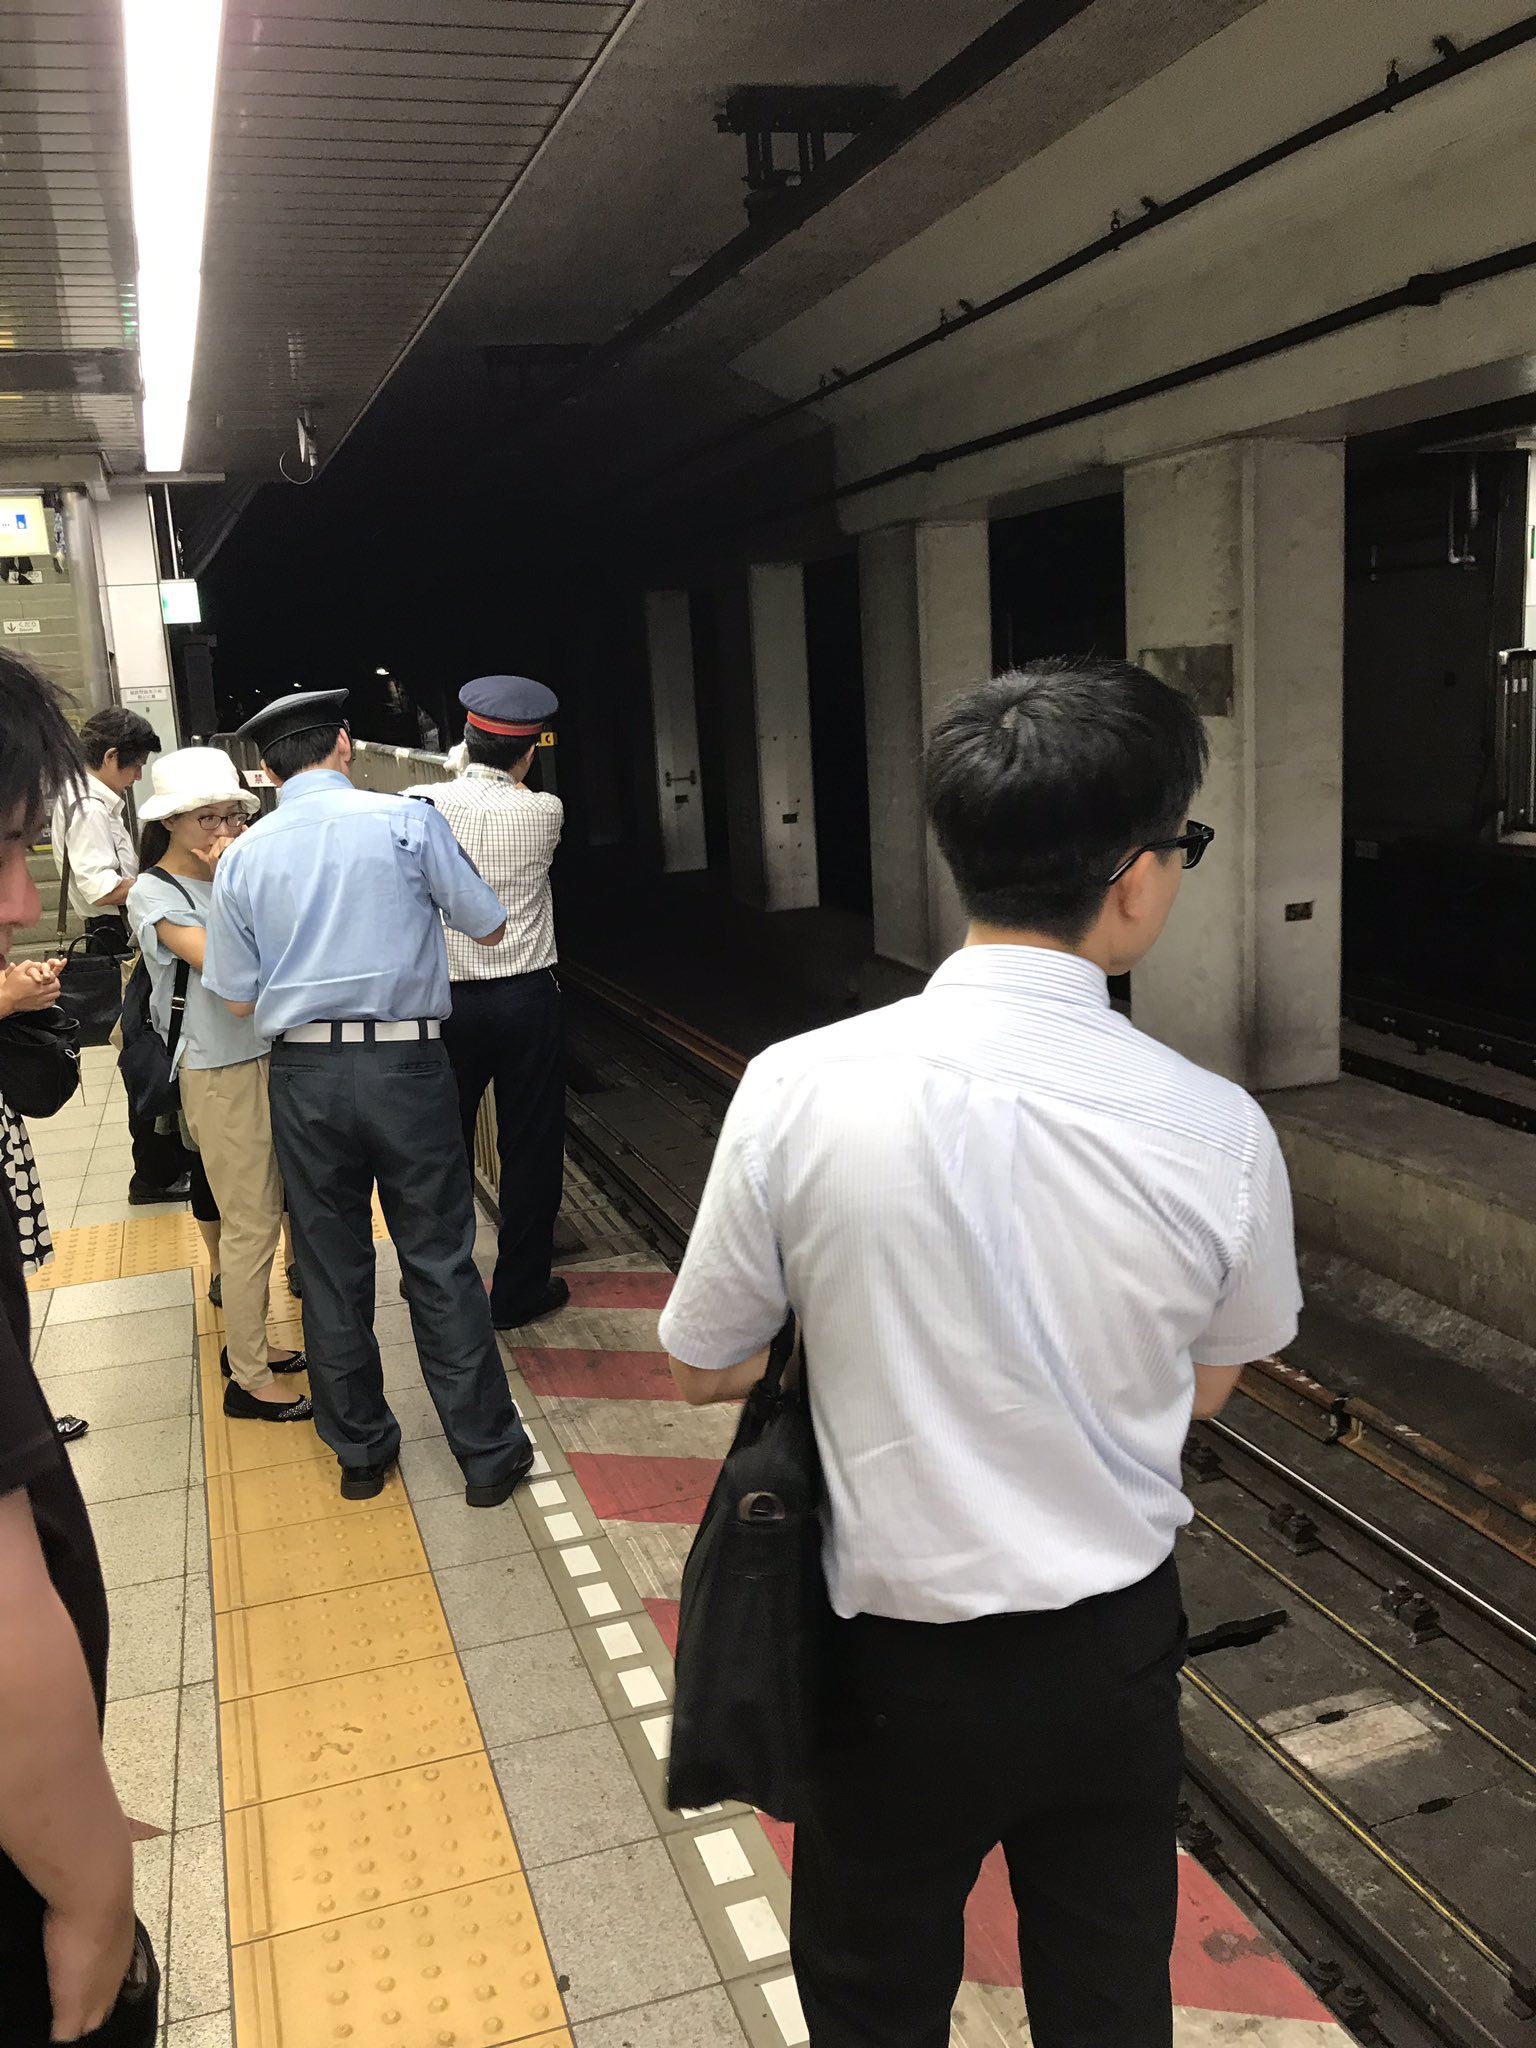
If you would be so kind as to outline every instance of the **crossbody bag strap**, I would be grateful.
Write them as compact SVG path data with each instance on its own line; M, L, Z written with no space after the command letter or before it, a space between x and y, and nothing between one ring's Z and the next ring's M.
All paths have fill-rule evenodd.
M171 1067L174 1072L175 1055L181 1034L186 1004L186 995L191 969L189 961L178 959L174 977L170 1019L166 1044ZM183 897L189 908L196 908L194 901L178 879L156 864L144 872L172 885Z
M62 944L66 937L68 917L68 896L71 873L71 863L68 845L69 818L66 814L64 822L64 839L58 914L58 940Z
M797 1319L792 1312L771 1345L768 1364L759 1386L762 1393L769 1399L776 1397L782 1390L786 1374L799 1353L799 1328Z

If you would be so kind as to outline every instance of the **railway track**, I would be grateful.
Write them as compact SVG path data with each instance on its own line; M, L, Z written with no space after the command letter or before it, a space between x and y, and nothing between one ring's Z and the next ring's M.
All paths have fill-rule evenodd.
M1185 1454L1194 1518L1179 1547L1192 1635L1184 1688L1189 1765L1186 1845L1237 1892L1325 2003L1361 2040L1401 2047L1536 2048L1536 1502L1384 1410L1277 1359L1251 1369L1222 1419L1195 1428ZM597 977L567 969L573 1050L568 1129L575 1154L673 1261L682 1255L729 1094L745 1063L731 1049Z

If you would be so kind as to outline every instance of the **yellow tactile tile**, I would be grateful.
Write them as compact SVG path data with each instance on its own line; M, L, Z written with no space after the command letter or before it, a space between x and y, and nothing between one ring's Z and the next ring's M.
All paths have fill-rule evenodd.
M272 1532L216 1537L212 1544L214 1605L217 1612L426 1572L427 1560L411 1509L403 1498L379 1504L346 1505L333 1495L336 1507L348 1510L329 1519L295 1525L275 1536Z
M122 1249L125 1226L121 1221L78 1228L62 1229L53 1234L55 1258L28 1280L28 1287L34 1291L48 1291L56 1288L120 1278Z
M355 1672L386 1669L428 1657L452 1655L453 1641L431 1576L424 1574L221 1613L216 1618L219 1695L225 1699L280 1689Z
M226 1702L219 1707L225 1807L249 1805L474 1752L484 1748L467 1687L456 1657L443 1655L389 1670L363 1672Z
M560 2041L561 2002L526 1883L519 1877L504 1877L391 1908L237 1947L234 1953L235 2017L240 2048L449 2048L497 2048L497 2044Z
M120 1271L122 1278L192 1266L201 1247L197 1226L189 1214L130 1219L124 1224Z
M520 1865L489 1759L481 1753L300 1796L232 1810L226 1817L230 1926L236 1944L281 1934L341 1916L372 1911L516 1872Z
M204 1379L204 1425L206 1468L209 1473L241 1472L307 1461L324 1463L330 1476L333 1500L339 1505L339 1475L334 1453L319 1439L312 1426L301 1423L274 1425L257 1420L227 1418L222 1411L223 1378ZM302 1375L284 1377L282 1386L294 1400L308 1391L307 1379Z
M339 1493L339 1468L335 1462L307 1461L208 1475L208 1502L211 1533L215 1538L266 1531L289 1531L293 1525L334 1518L346 1506ZM404 1488L397 1469L391 1472L378 1501L390 1502L404 1500ZM304 1429L304 1424L273 1425L263 1423L252 1427Z

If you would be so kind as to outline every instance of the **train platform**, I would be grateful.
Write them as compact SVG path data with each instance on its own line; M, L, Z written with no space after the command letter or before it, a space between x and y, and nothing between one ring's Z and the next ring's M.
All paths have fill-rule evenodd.
M792 2048L808 2039L787 1954L792 1832L743 1809L670 1813L663 1792L680 1568L732 1420L676 1401L656 1334L671 1275L631 1225L574 1166L567 1181L569 1309L505 1340L509 1379L538 1445L535 1477L502 1511L471 1511L419 1377L393 1253L378 1224L378 1331L404 1443L399 1472L376 1502L343 1504L329 1455L309 1428L245 1429L218 1407L220 1323L197 1230L183 1209L129 1210L125 1108L109 1052L90 1051L81 1095L34 1131L57 1256L33 1281L36 1366L56 1411L84 1415L91 1430L72 1450L102 1555L113 1619L107 1754L137 1841L139 1904L165 1964L166 2048ZM1198 1862L1184 1856L1173 1980L1179 2048L1330 2048L1345 2032ZM998 2048L1028 2040L1006 1882L989 1864L970 1905L966 1983L954 2017L953 2048ZM302 1341L302 1315L278 1283L271 1312L274 1341Z

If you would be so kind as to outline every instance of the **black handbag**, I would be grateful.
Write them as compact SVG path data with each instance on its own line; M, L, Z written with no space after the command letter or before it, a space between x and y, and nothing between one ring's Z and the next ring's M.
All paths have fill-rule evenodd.
M89 935L76 939L65 947L65 962L59 973L60 987L59 1006L77 1022L81 1044L90 1046L108 1043L119 1016L123 994L122 973L118 958L93 951ZM63 946L67 926L70 861L67 844L63 856L58 918L59 940Z
M767 1373L751 1393L683 1571L667 1799L674 1808L699 1808L730 1800L744 1801L785 1822L798 1819L823 1733L826 1660L832 1619L822 1562L823 1496L821 1467L804 1384L804 1370L793 1317L772 1347Z
M41 1012L15 1012L0 1023L0 1094L17 1114L27 1118L44 1118L54 1114L75 1095L80 1083L80 1033L77 1021L56 1005Z
M118 1063L133 1120L145 1124L176 1115L179 1108L179 1086L174 1074L174 1057L182 1029L191 968L188 962L178 959L175 971L167 1039L162 1039L153 1022L151 1007L152 983L146 962L141 954L121 995L122 1032ZM177 888L192 909L193 899L176 878L157 866L145 871Z

